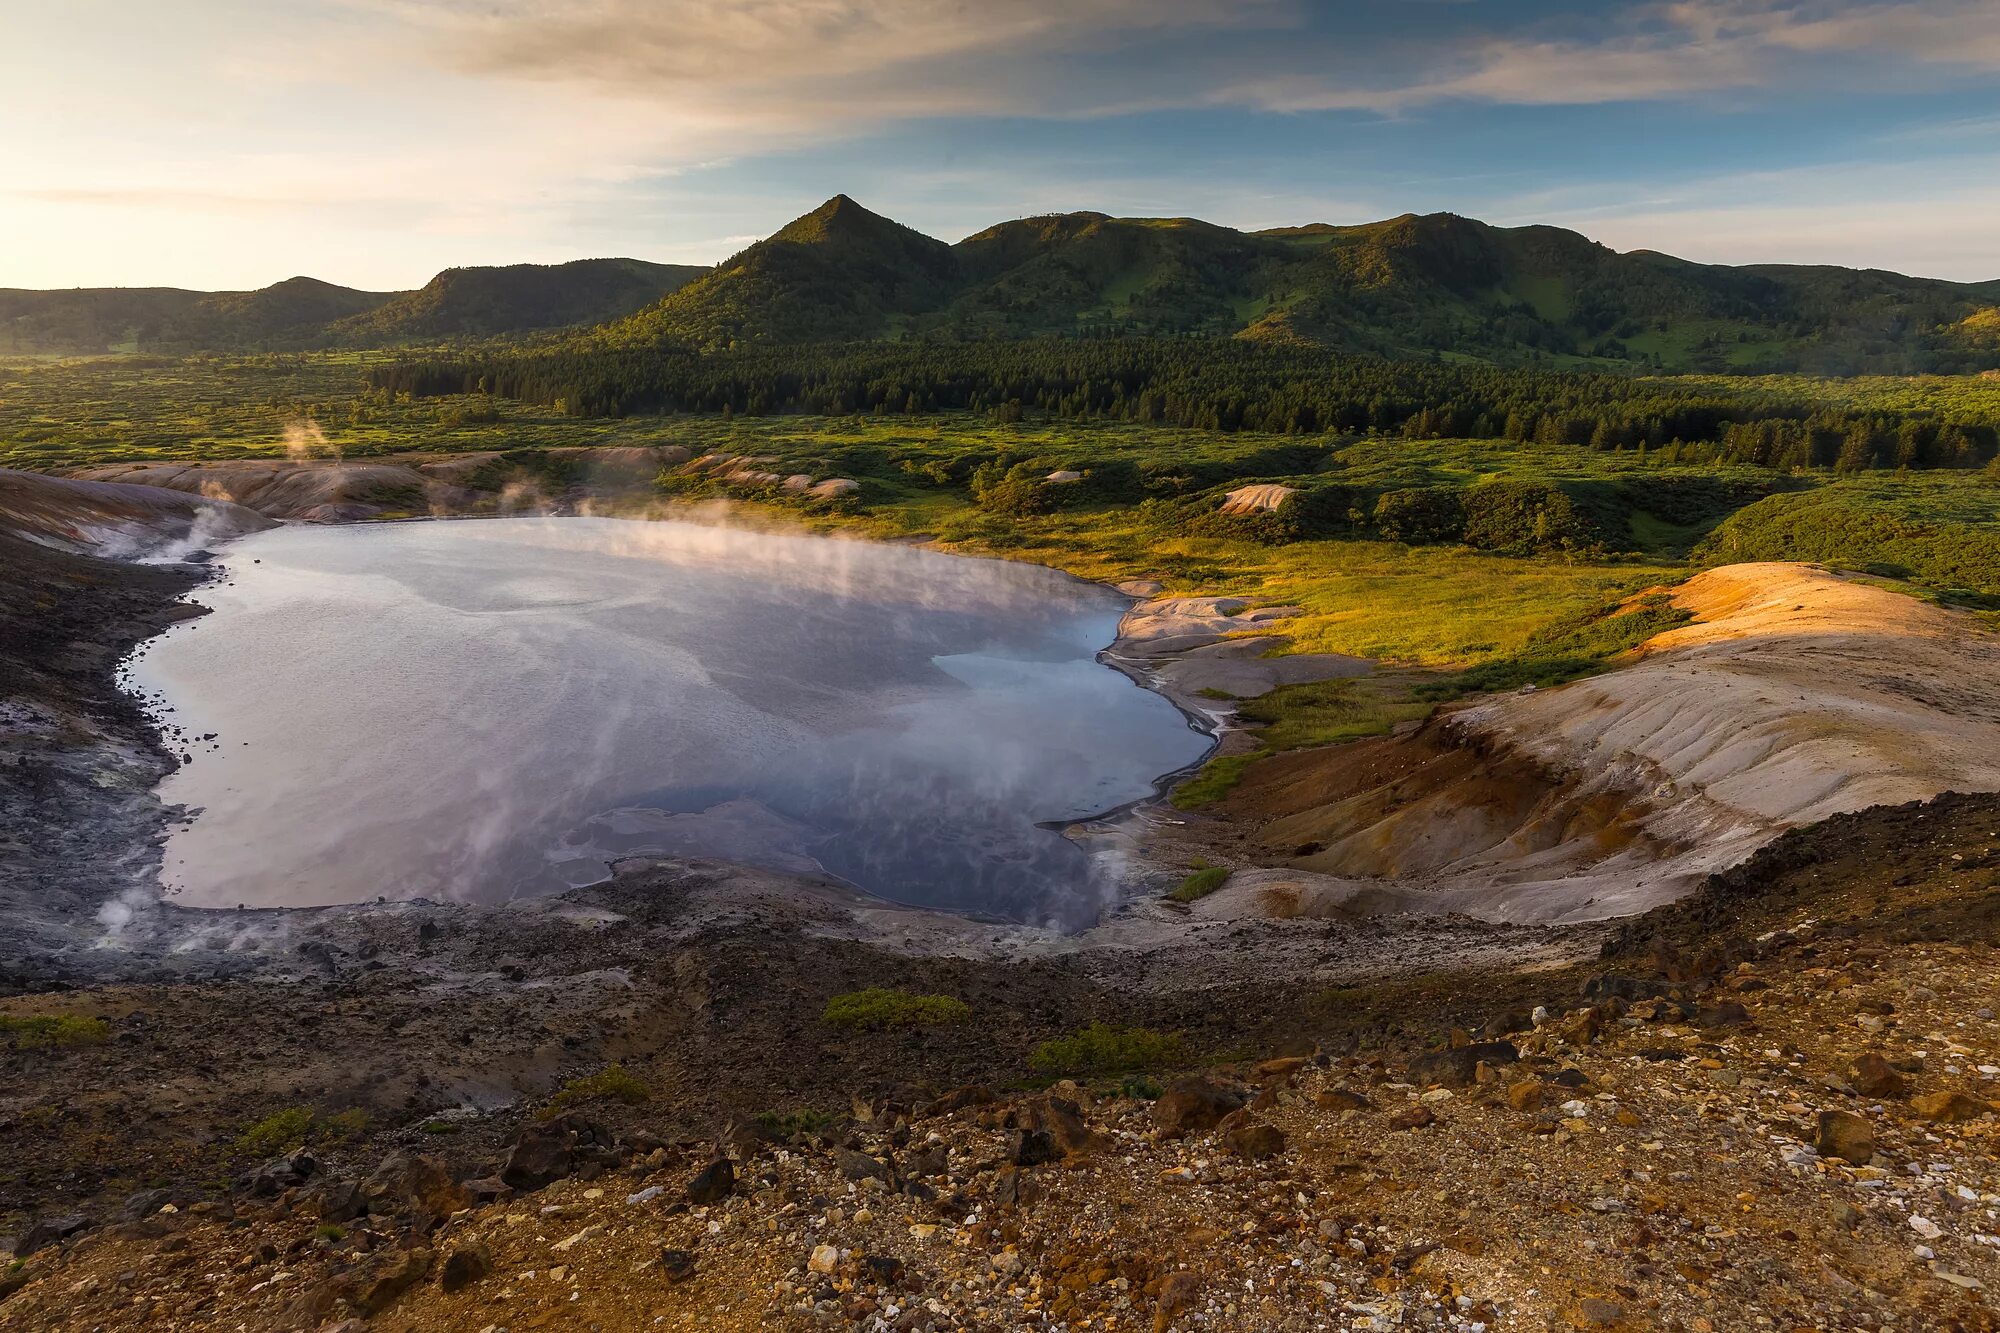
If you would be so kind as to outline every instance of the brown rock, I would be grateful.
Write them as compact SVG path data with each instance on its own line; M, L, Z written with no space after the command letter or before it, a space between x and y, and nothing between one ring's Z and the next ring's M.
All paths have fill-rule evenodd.
M1354 1090L1342 1088L1324 1090L1316 1097L1316 1102L1322 1109L1339 1112L1364 1110L1369 1108L1371 1104L1365 1096Z
M1539 1080L1529 1079L1509 1085L1505 1095L1508 1105L1515 1110L1526 1114L1542 1109L1546 1099L1545 1087Z
M1402 1130L1412 1130L1429 1126L1436 1122L1436 1117L1426 1106L1414 1105L1396 1114L1387 1121L1390 1128Z
M458 1211L473 1205L471 1191L453 1181L443 1162L436 1158L393 1153L381 1162L362 1185L362 1192L368 1199L368 1211L379 1214L402 1210L412 1214L421 1227L434 1227Z
M1822 1157L1837 1158L1855 1165L1865 1165L1873 1159L1875 1151L1872 1125L1862 1117L1845 1111L1830 1110L1819 1113L1816 1126L1815 1148Z
M1241 1091L1198 1075L1177 1080L1153 1106L1153 1117L1157 1126L1170 1137L1213 1128L1227 1115L1242 1106L1247 1099Z
M1472 1043L1468 1040L1466 1044L1426 1053L1411 1060L1408 1069L1409 1081L1420 1086L1435 1084L1451 1088L1465 1088L1476 1081L1479 1064L1484 1063L1495 1068L1518 1061L1518 1050L1512 1043L1501 1041Z
M1060 1156L1092 1152L1106 1146L1103 1137L1091 1129L1083 1117L1081 1104L1066 1097L1046 1095L1024 1102L1015 1113L1015 1123L1020 1129L1046 1132Z
M1578 1303L1577 1322L1581 1328L1614 1328L1623 1321L1625 1313L1622 1307L1615 1303L1597 1298L1585 1298Z
M472 1244L456 1250L448 1256L440 1272L440 1284L445 1293L454 1293L489 1275L492 1270L491 1254L484 1245Z
M1934 1123L1961 1123L1977 1119L1989 1110L1986 1104L1960 1092L1940 1091L1918 1096L1912 1099L1911 1108L1919 1117Z
M350 1289L349 1302L363 1313L371 1317L385 1310L427 1275L435 1257L426 1247L408 1250L393 1250L371 1261L355 1278Z
M1249 1160L1260 1160L1283 1154L1287 1145L1286 1136L1277 1127L1251 1116L1248 1111L1238 1110L1221 1123L1221 1144L1226 1151Z
M1168 1275L1161 1281L1156 1303L1154 1325L1155 1333L1166 1333L1176 1315L1193 1305L1199 1290L1199 1280L1192 1272L1181 1270Z
M1849 1066L1849 1077L1856 1090L1863 1096L1883 1098L1900 1098L1908 1093L1908 1080L1879 1054L1867 1053L1854 1059Z
M695 1205L713 1204L728 1196L732 1191L735 1179L733 1163L727 1157L718 1157L694 1177L688 1185L686 1191L688 1200Z
M1259 1081L1280 1084L1289 1084L1308 1062L1304 1057L1293 1056L1267 1060L1256 1066L1255 1073Z

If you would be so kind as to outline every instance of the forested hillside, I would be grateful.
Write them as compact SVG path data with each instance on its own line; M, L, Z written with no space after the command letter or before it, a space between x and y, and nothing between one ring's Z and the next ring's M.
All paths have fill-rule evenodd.
M381 347L465 337L491 337L602 323L629 315L707 271L698 267L606 258L561 264L447 269L419 291L403 293L364 292L301 276L253 291L208 293L169 288L86 288L50 291L0 289L0 353L63 354L276 351L344 347Z
M1836 267L1701 265L1645 251L1622 254L1553 226L1499 228L1450 214L1410 215L1359 226L1314 225L1247 233L1190 219L1119 219L1092 212L1004 222L948 247L839 196L603 335L610 347L672 346L704 351L819 341L930 337L981 339L1128 334L1229 337L1403 357L1465 358L1502 363L1723 371L1800 370L1834 374L1984 369L1995 358L1993 288Z
M983 412L1004 423L1032 413L1067 419L1129 421L1226 431L1391 433L1413 438L1495 438L1616 450L1672 450L1673 456L1859 471L1880 467L1972 466L1997 452L1992 395L1922 395L1910 404L1878 393L1829 399L1814 381L1711 381L1344 356L1297 344L1224 339L1126 338L962 342L931 340L762 348L702 354L676 349L607 349L585 345L511 357L414 361L379 368L371 378L379 389L425 396L484 392L554 406L576 417L683 411L734 415Z

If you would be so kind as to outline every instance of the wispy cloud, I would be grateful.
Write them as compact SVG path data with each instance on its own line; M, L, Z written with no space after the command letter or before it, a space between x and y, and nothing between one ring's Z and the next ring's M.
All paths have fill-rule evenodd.
M1781 84L1821 59L1866 55L1845 77L1873 86L1896 86L1944 72L2000 71L2000 7L1991 0L1902 0L1856 4L1833 0L1691 0L1606 6L1597 16L1493 23L1474 10L1453 28L1354 35L1312 14L1301 0L692 0L489 0L476 4L352 0L390 14L426 38L438 59L458 73L579 85L674 109L698 127L809 134L915 117L1002 115L1090 116L1191 107L1242 106L1279 111L1364 110L1393 113L1447 100L1535 106L1654 101ZM1123 59L1097 60L1116 46Z

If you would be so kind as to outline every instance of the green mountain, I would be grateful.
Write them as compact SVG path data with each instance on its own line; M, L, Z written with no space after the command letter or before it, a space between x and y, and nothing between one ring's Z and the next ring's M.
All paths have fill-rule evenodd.
M485 337L524 331L603 323L628 316L710 271L706 267L655 264L631 259L588 259L559 264L445 269L418 291L402 294L333 323L328 333L340 343L374 345L464 336Z
M917 336L972 338L1131 333L1230 336L1390 355L1698 370L1806 369L1827 372L1980 368L1989 363L1998 284L1963 284L1833 267L1702 265L1647 251L1620 254L1571 231L1545 226L1500 228L1451 214L1409 215L1358 226L1311 225L1247 233L1191 219L1130 219L1079 213L1012 220L948 246L883 218L840 196L603 334L614 345L674 344L699 348Z
M959 266L952 247L866 210L842 194L608 331L613 341L624 344L669 341L713 348L748 341L802 342L873 338L906 332L917 317L938 309L960 285Z
M363 292L299 276L255 291L206 293L167 288L118 288L41 291L0 288L0 351L81 353L110 351L195 350L299 345L316 340L331 323L370 309L389 299L388 294Z
M631 315L708 270L607 258L551 266L523 265L446 270L416 293L368 293L298 276L255 291L207 293L168 288L113 288L42 291L0 288L0 353L64 353L292 350L332 346L383 346L464 336L493 336L602 323Z

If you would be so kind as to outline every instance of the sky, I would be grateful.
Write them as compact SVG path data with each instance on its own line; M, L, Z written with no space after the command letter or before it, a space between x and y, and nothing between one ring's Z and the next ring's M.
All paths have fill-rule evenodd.
M416 287L442 267L618 255L678 263L715 263L837 192L947 241L1015 216L1080 209L1139 216L1192 216L1247 229L1449 210L1500 224L1557 223L1621 249L1651 248L1706 262L1832 262L1963 280L2000 280L2000 0L599 0L0 0L0 286L160 285L243 290L302 273L375 291Z

